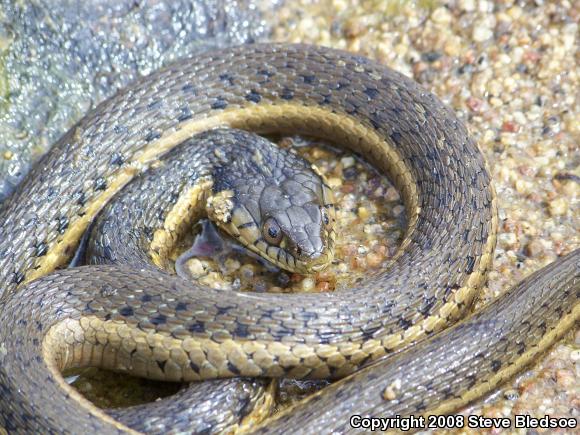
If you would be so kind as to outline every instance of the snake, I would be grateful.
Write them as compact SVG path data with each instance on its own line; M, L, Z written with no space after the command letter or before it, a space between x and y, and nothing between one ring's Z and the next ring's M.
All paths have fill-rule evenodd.
M185 382L236 377L335 379L340 380L272 419L226 430L282 434L290 428L299 433L350 431L350 416L425 415L448 414L482 396L527 366L580 321L580 250L573 251L532 275L497 300L453 326L456 321L466 316L492 264L498 229L497 199L485 159L464 125L449 107L414 81L373 60L351 53L317 46L269 43L226 48L181 60L143 78L96 107L64 135L34 167L0 211L0 433L74 433L90 430L100 433L135 433L136 429L96 408L65 382L59 372L73 366L94 365L156 379ZM219 137L247 137L241 130L258 134L300 134L325 139L350 149L390 178L404 201L408 220L404 238L388 266L352 288L317 294L224 293L157 270L178 233L203 209L227 232L282 267L303 273L320 271L331 258L334 233L332 197L322 177L310 190L314 195L294 201L293 191L278 188L278 199L266 203L285 209L286 219L239 200L234 182L195 169L183 196L163 195L161 182L148 182L149 173L163 170L164 162L191 140L223 142ZM147 213L157 213L158 229L142 225L128 236L147 251L138 255L155 265L100 264L66 268L84 235L102 209L127 189L140 193L150 207L134 219L143 224ZM193 146L195 160L228 160L228 146ZM270 176L281 177L281 171L263 169L266 160L285 161L291 157L245 152L245 159ZM108 251L109 241L102 237L96 246L97 258L125 257ZM114 211L100 226L119 225L124 218ZM179 411L177 403L165 400L161 406L166 416ZM169 212L158 213L155 206L160 201L171 205ZM297 171L306 186L305 165L297 164ZM251 217L253 222L240 230L241 219ZM146 407L131 418L145 419ZM294 171L285 175L296 184ZM246 186L278 184L250 182Z

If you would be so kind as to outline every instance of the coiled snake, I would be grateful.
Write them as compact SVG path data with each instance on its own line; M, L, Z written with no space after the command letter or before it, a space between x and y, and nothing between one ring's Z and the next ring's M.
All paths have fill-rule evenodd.
M446 413L482 395L527 364L579 321L579 250L525 280L517 288L482 311L424 343L385 360L370 363L447 327L467 311L491 263L497 229L496 200L484 159L462 123L437 98L407 78L367 58L324 48L299 45L258 44L213 52L168 66L102 103L75 126L43 158L0 211L0 283L0 426L11 432L124 432L130 429L88 404L56 374L67 366L96 364L132 373L171 380L193 380L238 376L337 378L347 377L259 429L266 432L346 431L350 414L373 416ZM263 133L292 132L325 138L354 150L390 177L403 196L409 221L406 236L390 267L356 288L324 294L289 295L234 293L226 298L218 291L198 287L150 268L102 265L60 270L73 255L84 231L104 205L133 178L159 163L157 159L197 133L223 126ZM310 229L294 234L270 214L258 220L263 235L255 249L280 259L275 247L304 260L301 271L308 271L308 257L319 267L332 238L329 193L320 187L317 198L299 203L316 205L317 212L308 212ZM230 224L231 184L212 181L202 190L204 174L197 174L188 198L197 205L209 190L223 207L213 208L224 224ZM174 227L153 234L150 255L154 261Z

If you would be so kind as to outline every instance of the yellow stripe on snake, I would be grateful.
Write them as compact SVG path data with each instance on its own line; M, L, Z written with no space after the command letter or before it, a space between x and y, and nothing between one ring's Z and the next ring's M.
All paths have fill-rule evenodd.
M496 198L484 159L462 123L438 99L411 80L369 59L325 48L299 45L258 44L212 52L179 62L150 75L96 107L54 146L0 209L0 426L10 433L131 432L150 411L146 408L121 423L92 405L62 380L59 371L74 366L94 365L156 379L184 381L243 376L342 379L256 429L251 422L217 429L309 433L348 432L350 415L400 416L449 413L485 394L516 373L579 322L580 251L575 251L527 279L483 310L447 329L467 312L491 264L497 232ZM90 222L121 189L137 192L154 211L133 211L137 223L149 218L163 223L162 228L139 227L133 234L136 246L149 246L147 255L157 264L164 262L162 252L181 226L168 215L193 219L203 210L228 233L279 265L302 272L317 270L332 256L333 197L322 181L314 198L293 197L296 185L263 184L282 195L266 201L268 207L280 203L285 213L246 204L240 198L257 194L251 189L236 197L235 182L195 168L211 154L217 161L233 161L229 145L195 145L222 133L235 142L247 133L209 132L189 141L192 136L218 127L229 127L261 133L293 133L324 138L352 150L390 177L405 201L408 223L406 235L390 266L355 288L322 294L290 294L224 293L192 284L148 266L98 265L61 270L70 260ZM183 142L194 147L190 184L177 189L185 196L168 199L161 182L149 181L151 173L163 170L162 155L180 162ZM261 172L269 154L261 152L246 159ZM163 413L181 415L180 402L163 401ZM157 201L176 206L152 218ZM427 338L423 343L391 356L396 351ZM103 250L101 258L115 256ZM280 177L283 169L269 175Z

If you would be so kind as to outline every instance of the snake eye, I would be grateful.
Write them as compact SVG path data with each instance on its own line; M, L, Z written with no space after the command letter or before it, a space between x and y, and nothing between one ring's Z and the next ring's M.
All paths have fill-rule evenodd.
M326 208L322 207L321 208L321 215L323 223L327 226L330 224L330 219L327 211Z
M268 243L276 246L279 245L282 240L283 234L281 229L277 221L273 218L268 218L264 223L262 230L263 231L263 235L265 239Z

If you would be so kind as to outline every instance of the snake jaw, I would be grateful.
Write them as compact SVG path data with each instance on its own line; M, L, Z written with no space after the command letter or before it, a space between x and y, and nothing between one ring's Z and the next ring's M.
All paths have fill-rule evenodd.
M287 249L293 256L296 264L295 269L296 272L307 275L319 272L327 268L334 258L334 248L335 234L333 225L320 228L320 237L310 237L307 242L302 240L300 244L296 242L296 238L289 237L286 239ZM312 240L320 242L313 245Z
M329 266L332 261L334 257L334 249L326 249L325 252L319 255L314 259L306 265L308 274L315 273L325 270Z

